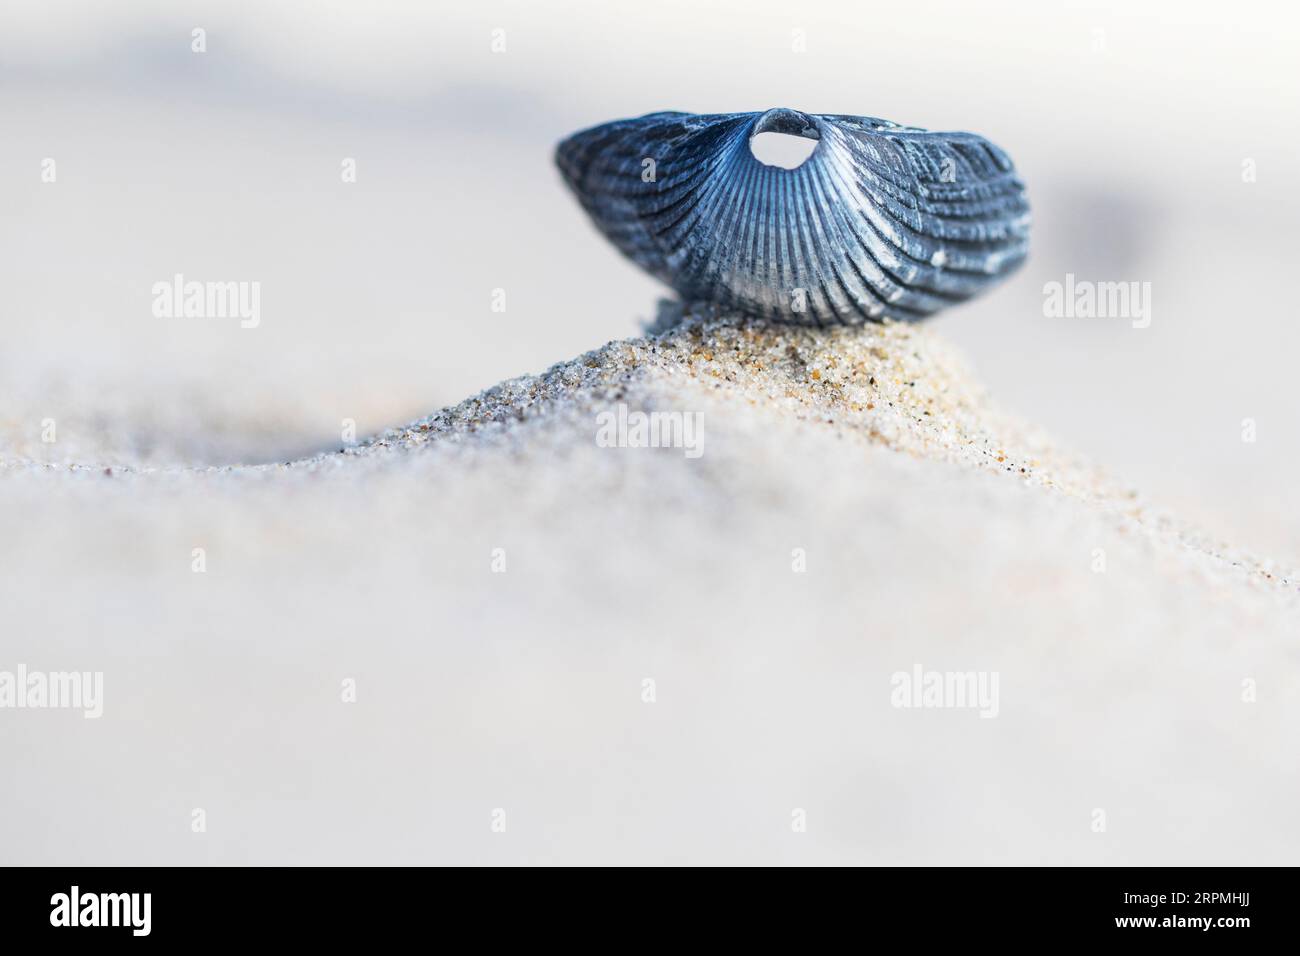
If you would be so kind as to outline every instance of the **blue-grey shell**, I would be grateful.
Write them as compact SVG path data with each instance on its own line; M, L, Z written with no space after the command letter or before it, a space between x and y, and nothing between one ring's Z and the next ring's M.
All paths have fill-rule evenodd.
M1027 255L1030 210L1009 156L990 142L972 133L933 132L868 117L806 114L778 108L762 113L698 115L667 111L609 123L572 135L558 146L556 160L562 174L601 232L632 260L673 287L687 302L711 302L757 316L804 324L858 323L883 319L916 320L979 293L1014 270ZM760 132L781 132L818 140L811 157L793 170L765 164L753 156L748 141Z

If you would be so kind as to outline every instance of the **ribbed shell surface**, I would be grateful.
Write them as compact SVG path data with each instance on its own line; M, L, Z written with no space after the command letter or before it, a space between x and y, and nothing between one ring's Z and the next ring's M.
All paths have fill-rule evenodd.
M699 115L669 112L605 124L569 137L556 150L559 169L599 229L626 255L671 286L687 301L713 302L757 316L805 324L857 323L885 318L916 320L977 294L1015 269L1027 254L1029 213L1022 185L1007 154L976 134L929 132L868 117L802 114L788 109L762 113ZM750 151L750 137L769 128L798 130L818 143L809 158L793 170L765 164Z

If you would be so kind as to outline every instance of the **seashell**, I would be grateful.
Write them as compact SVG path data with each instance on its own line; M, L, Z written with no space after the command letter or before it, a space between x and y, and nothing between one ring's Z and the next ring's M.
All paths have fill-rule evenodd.
M977 134L927 131L874 118L775 109L762 113L696 115L669 111L608 123L573 135L557 146L556 161L564 177L600 231L633 261L674 288L686 302L710 302L774 320L816 325L897 319L912 322L983 291L1021 265L1027 253L1030 210L1010 158ZM816 139L811 155L793 170L763 163L751 153L750 138L768 131Z

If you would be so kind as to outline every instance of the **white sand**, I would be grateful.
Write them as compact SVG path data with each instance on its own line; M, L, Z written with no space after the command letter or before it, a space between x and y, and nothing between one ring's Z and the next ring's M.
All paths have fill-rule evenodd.
M283 465L196 470L164 467L166 445L123 451L80 430L75 463L38 461L40 450L13 444L0 467L8 667L104 671L104 717L34 711L0 712L0 754L19 776L0 804L0 842L10 863L505 862L1260 863L1293 861L1298 847L1296 573L1188 528L993 405L950 348L924 328L768 329L719 320L608 346L349 449ZM891 674L923 668L999 673L999 715L891 707ZM622 402L629 410L702 414L703 451L597 447L597 414ZM192 808L207 810L208 832L190 832ZM357 681L357 703L340 703L342 680ZM792 809L807 810L807 833L791 832ZM192 549L205 549L206 573L192 573ZM1257 681L1257 702L1242 702L1242 680ZM507 811L506 833L489 828L496 807ZM1107 832L1092 832L1093 809L1106 810ZM504 549L506 573L492 572L494 549ZM656 702L642 702L644 679L655 680Z

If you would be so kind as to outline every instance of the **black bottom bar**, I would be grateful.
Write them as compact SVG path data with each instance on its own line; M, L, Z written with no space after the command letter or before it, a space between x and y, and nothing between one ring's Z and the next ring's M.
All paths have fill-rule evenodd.
M786 876L742 871L695 886L696 872L601 877L594 888L581 872L548 876L541 884L528 875L464 873L418 869L8 869L0 912L6 943L73 941L93 945L117 942L214 943L280 939L329 943L399 941L418 930L486 930L493 938L512 927L526 928L533 940L554 934L610 940L608 933L655 936L681 925L767 940L788 933L795 943L830 931L880 939L921 933L925 942L1131 939L1147 943L1209 939L1227 943L1293 937L1293 872L1273 869L985 869L833 871Z

